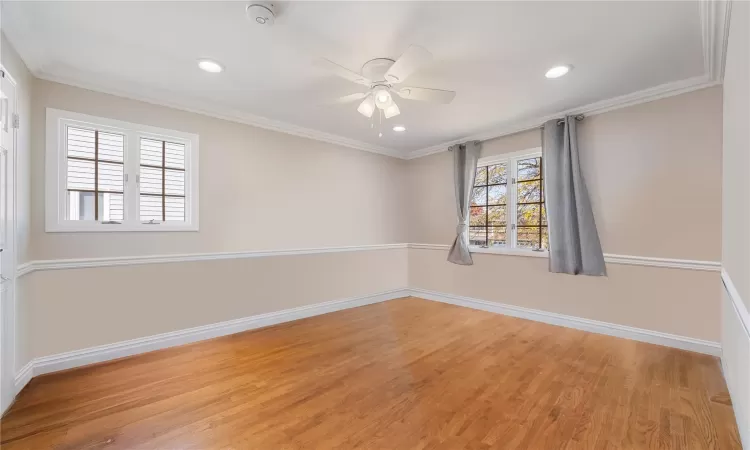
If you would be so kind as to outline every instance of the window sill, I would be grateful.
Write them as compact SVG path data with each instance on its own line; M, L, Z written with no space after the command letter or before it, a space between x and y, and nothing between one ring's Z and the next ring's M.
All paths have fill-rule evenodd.
M490 254L505 255L529 257L545 258L549 258L549 252L545 250L541 251L536 251L528 249L507 248L499 247L490 248L472 246L468 247L471 253L479 253Z
M96 233L101 232L107 233L128 232L195 232L199 231L198 225L161 225L120 224L106 225L101 224L79 225L67 225L56 224L45 227L45 233L87 233L92 232Z

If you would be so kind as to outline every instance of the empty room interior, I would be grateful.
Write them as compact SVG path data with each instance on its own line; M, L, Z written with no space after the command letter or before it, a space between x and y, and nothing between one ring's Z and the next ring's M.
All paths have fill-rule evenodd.
M743 0L611 1L1 1L0 19L0 449L171 449L330 450L627 449L750 450L750 2Z

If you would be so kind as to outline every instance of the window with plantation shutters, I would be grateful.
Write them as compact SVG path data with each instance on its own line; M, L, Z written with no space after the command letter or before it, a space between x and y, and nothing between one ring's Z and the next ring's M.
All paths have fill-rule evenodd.
M471 199L468 235L469 244L476 249L522 249L543 251L548 249L549 241L543 182L543 164L541 150L531 150L483 158L478 162L475 181Z
M124 214L124 163L125 137L121 134L102 132L98 130L72 126L66 126L67 163L67 176L68 220L83 220L122 221Z
M139 208L141 220L150 222L165 221L184 221L185 213L185 145L164 140L141 138L140 143Z
M47 168L46 231L178 231L198 229L198 178L197 174L198 136L182 132L161 129L52 109L47 109Z

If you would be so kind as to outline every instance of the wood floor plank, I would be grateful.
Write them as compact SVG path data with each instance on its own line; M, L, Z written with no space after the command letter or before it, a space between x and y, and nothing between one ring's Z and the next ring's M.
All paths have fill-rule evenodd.
M574 330L413 298L407 298L357 308L32 379L0 423L0 444L3 449L257 449L288 450L311 449L448 449L452 450L525 449L533 450L624 449L741 449L733 412L717 359L699 354Z

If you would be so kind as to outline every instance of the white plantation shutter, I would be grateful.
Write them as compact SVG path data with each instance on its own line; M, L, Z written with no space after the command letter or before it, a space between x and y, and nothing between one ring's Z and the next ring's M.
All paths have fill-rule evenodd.
M68 203L67 220L120 221L124 219L124 163L125 135L78 127L66 126L66 154L67 172L66 183Z
M186 149L185 144L147 138L140 138L140 171L139 212L141 221L151 221L155 222L168 221L185 221L185 153Z
M45 230L49 232L134 231L198 231L198 208L198 155L199 135L179 131L47 108L46 137Z

